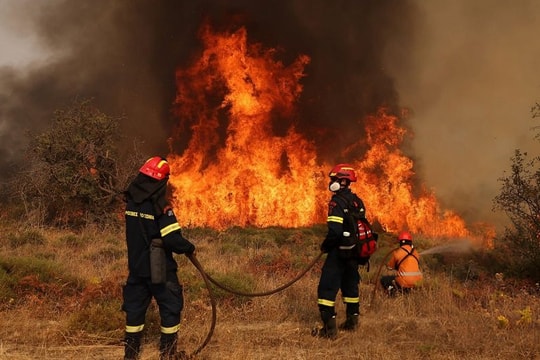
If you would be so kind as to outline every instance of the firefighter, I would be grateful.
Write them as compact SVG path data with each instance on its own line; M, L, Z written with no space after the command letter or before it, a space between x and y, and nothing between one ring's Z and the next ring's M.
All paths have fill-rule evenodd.
M177 264L172 254L194 254L195 246L183 236L175 215L166 198L167 184L169 178L170 168L166 159L156 156L146 161L135 178L130 184L126 192L126 207L125 216L129 274L123 289L123 302L122 309L126 314L125 341L125 360L139 359L141 337L145 322L145 314L153 297L159 308L161 331L159 350L161 359L178 359L182 355L176 351L177 337L183 305L183 289L177 277ZM156 240L161 243L163 251L163 280L157 284L151 277L150 246Z
M395 271L394 275L382 276L380 282L384 290L390 295L394 295L397 290L404 292L408 292L422 281L423 277L419 267L419 262L420 256L413 244L413 240L411 234L407 231L402 231L398 236L399 247L393 251L392 255L387 265L388 270Z
M356 172L350 164L338 164L329 173L330 180L329 189L333 194L328 206L327 224L328 228L327 234L321 245L321 251L327 254L322 270L318 286L318 306L323 326L314 332L317 336L332 339L337 336L337 332L335 304L338 291L341 290L342 298L346 306L346 319L338 328L351 331L355 330L358 324L359 308L359 291L360 275L358 271L359 263L359 258L340 248L345 238L356 232L350 216L344 215L349 204L355 204L359 211L361 217L365 218L365 208L363 202L350 188L350 184L357 181Z

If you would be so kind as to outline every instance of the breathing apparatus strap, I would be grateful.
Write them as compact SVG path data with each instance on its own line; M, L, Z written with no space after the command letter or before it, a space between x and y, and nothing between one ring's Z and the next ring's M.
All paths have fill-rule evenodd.
M140 212L141 207L142 206L138 205L137 212L137 214L139 225L141 229L142 234L148 249L150 248L150 241L149 241L147 233L142 222L141 211Z
M413 244L412 246L411 244L411 250L410 252L406 249L402 247L399 248L403 250L407 253L397 264L396 263L395 270L399 270L399 268L403 262L407 257L411 256L416 259L417 263L419 263L419 259L413 254L414 248Z

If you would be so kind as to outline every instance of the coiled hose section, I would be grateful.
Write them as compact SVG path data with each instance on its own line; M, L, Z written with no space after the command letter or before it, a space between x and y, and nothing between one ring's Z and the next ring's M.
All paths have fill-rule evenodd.
M188 356L188 360L192 358L202 351L202 350L209 342L214 332L217 318L216 302L215 297L210 284L211 283L224 290L240 296L253 297L267 296L281 291L291 286L305 275L318 261L322 257L323 253L322 251L308 266L293 279L285 284L272 290L262 292L252 293L243 292L232 289L218 282L209 275L206 272L194 254L186 255L188 258L201 274L209 293L210 300L212 311L212 322L208 334L203 342L192 354Z

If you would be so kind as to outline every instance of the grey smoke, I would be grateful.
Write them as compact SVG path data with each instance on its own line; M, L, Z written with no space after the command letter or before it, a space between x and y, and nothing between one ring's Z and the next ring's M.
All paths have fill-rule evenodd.
M461 254L470 252L474 249L473 244L469 239L449 239L449 242L439 245L433 247L422 251L418 254L423 255L447 253Z
M416 1L419 12L415 43L394 57L387 57L389 71L396 80L396 88L400 94L401 104L410 107L415 112L411 124L415 134L412 150L417 159L417 172L428 186L433 188L445 207L456 209L469 219L499 224L506 221L505 215L491 212L492 200L501 189L497 179L510 170L510 158L517 147L538 157L539 142L533 140L534 132L530 128L540 125L539 119L533 120L529 109L540 100L540 43L537 38L540 33L540 2L535 0L520 0L512 3L502 0ZM407 57L407 67L402 66L401 57Z

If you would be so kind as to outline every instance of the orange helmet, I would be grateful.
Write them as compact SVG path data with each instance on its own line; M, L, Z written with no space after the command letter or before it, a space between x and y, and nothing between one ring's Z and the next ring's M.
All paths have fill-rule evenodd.
M357 180L356 174L354 169L351 165L347 164L338 164L330 171L329 176L330 178L347 179L351 182L356 182Z
M406 240L411 241L413 240L411 234L407 231L403 231L399 233L397 240L399 241Z
M159 156L155 156L147 160L140 169L139 172L157 180L161 180L166 178L170 173L170 168L167 160Z

